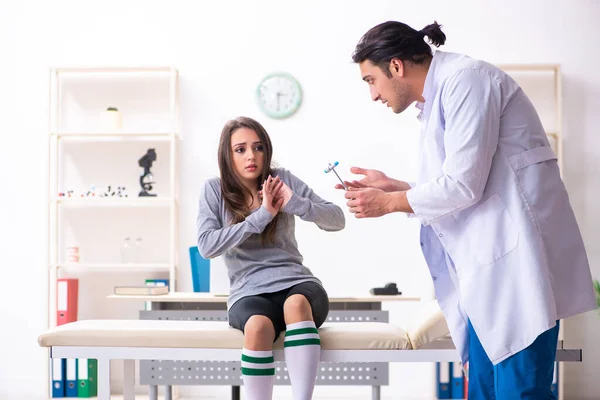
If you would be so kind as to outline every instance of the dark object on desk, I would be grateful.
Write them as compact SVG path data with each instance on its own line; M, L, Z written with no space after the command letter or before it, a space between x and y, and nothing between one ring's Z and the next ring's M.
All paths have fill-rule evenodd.
M382 288L374 288L369 291L373 295L398 295L402 294L402 293L398 291L396 283L388 283Z

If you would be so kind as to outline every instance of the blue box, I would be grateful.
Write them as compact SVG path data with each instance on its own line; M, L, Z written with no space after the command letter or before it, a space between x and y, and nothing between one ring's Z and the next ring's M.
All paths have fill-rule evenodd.
M199 252L197 246L194 246L189 248L190 259L193 288L193 292L210 292L210 260L202 257Z

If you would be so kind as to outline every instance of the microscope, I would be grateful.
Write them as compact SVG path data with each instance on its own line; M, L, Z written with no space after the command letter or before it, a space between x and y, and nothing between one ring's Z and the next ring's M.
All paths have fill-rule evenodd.
M152 185L155 184L153 175L150 171L150 166L151 168L153 162L156 161L156 153L154 148L148 149L147 153L138 160L139 167L145 168L140 178L140 184L142 189L139 193L139 197L157 196L157 194L150 193L153 187Z

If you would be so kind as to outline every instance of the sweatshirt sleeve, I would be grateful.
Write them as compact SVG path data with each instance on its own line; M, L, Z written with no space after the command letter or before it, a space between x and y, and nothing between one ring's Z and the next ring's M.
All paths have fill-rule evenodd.
M295 215L308 222L313 222L321 229L327 231L337 231L342 230L345 226L345 218L342 209L335 204L324 200L320 197L307 185L301 180L288 171L283 170L280 175L284 182L289 186L293 193L292 197L283 209L284 212Z
M221 193L218 181L212 180L205 183L201 191L197 221L197 244L200 254L205 258L214 258L242 243L251 235L261 233L274 217L262 206L256 211L251 214L242 222L228 226L222 226L225 224L220 216L221 202Z

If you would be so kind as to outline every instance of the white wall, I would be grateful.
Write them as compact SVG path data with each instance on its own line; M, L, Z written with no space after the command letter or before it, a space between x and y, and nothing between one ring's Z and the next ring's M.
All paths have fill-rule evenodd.
M36 346L36 337L46 327L46 214L45 201L48 68L55 66L82 65L175 65L181 73L182 136L181 183L181 257L180 290L192 290L188 272L187 247L193 245L197 196L202 180L217 174L216 147L221 127L226 120L242 114L260 119L273 137L276 162L295 172L322 196L343 205L342 194L332 189L334 178L321 172L329 160L339 160L343 177L351 177L344 169L352 164L381 169L406 180L414 179L417 124L412 110L399 117L369 99L368 90L350 56L357 41L368 28L389 18L404 21L419 29L436 19L443 24L449 43L441 49L462 52L497 63L560 63L563 67L565 115L565 177L588 249L595 276L600 276L600 252L594 244L600 237L596 200L600 185L593 172L598 170L598 136L600 79L595 68L600 60L594 48L600 29L593 18L600 15L600 6L595 1L506 1L483 4L475 1L414 3L391 1L340 1L290 3L271 1L218 2L112 1L0 2L1 100L4 145L0 146L1 178L6 193L1 198L1 237L5 284L2 290L0 320L22 327L13 332L2 330L0 344L0 398L41 398L44 394L46 352ZM416 223L397 214L380 220L356 221L348 215L347 230L328 235L307 224L298 223L298 239L307 264L324 282L332 296L365 293L369 288L394 280L406 294L428 294L428 275L418 247ZM597 372L600 368L600 350L595 346L600 329L600 318L592 313L567 321L567 345L583 347L585 363L566 366L567 399L598 398ZM259 79L276 69L290 72L300 80L306 97L300 112L290 120L272 121L261 115L252 97ZM434 391L432 365L394 365L392 376L393 384L382 392L388 397L432 398ZM136 317L134 305L121 312L118 306L103 299L115 282L96 273L80 277L85 288L95 287L87 301L82 301L82 317ZM389 306L395 323L415 313L415 305ZM318 388L317 394L349 398L349 391ZM222 271L215 290L227 288L223 270L216 261L212 269ZM119 275L119 284L131 284L143 275ZM367 388L351 392L367 399Z

